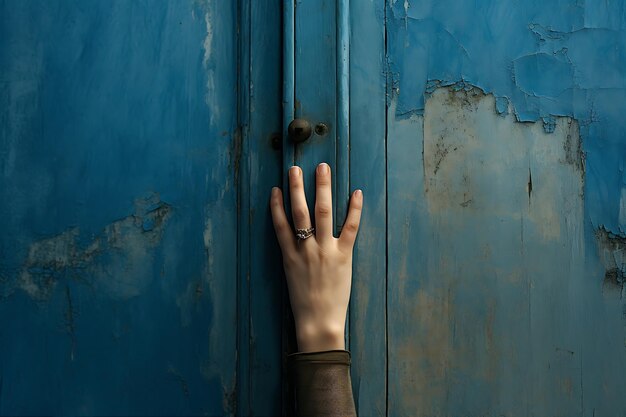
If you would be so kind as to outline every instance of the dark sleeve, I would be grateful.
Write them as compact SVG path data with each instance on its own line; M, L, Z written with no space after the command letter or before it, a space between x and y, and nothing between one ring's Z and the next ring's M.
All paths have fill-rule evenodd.
M355 406L352 392L350 372L350 352L345 350L332 350L323 352L301 353L295 353L287 356L293 385L296 415L299 417L318 416L356 416Z

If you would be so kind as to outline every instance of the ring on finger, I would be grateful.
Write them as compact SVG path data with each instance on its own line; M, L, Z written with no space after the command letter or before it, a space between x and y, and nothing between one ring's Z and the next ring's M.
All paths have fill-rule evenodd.
M314 226L309 228L301 229L296 229L295 232L298 241L307 239L308 238L315 234L315 230Z

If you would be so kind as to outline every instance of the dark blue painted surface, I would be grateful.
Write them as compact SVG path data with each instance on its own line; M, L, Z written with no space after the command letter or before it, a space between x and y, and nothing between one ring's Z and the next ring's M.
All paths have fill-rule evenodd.
M236 4L203 1L145 2L51 1L0 2L0 381L0 414L223 414L234 408L236 341L236 270L237 196L235 183L237 108Z

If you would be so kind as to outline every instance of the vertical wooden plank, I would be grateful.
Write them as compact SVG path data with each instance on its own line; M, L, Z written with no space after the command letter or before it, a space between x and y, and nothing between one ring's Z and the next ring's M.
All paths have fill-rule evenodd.
M238 103L237 90L237 70L238 10L236 4L211 1L203 4L194 3L196 8L204 14L205 30L203 62L206 73L206 99L209 116L209 138L213 139L220 134L231 140L220 145L215 154L222 155L219 162L213 163L207 159L195 162L211 172L209 189L213 191L206 213L204 240L206 246L210 276L213 283L210 289L214 310L214 315L210 337L209 370L216 367L222 391L220 409L214 404L206 413L219 413L232 416L236 411L237 323L237 278L238 258L232 256L238 252L237 219L238 196L237 177L237 166L240 155L240 136L237 126ZM209 148L216 147L215 142L210 142ZM229 36L219 36L225 33Z
M237 309L237 403L236 414L245 415L250 415L251 376L250 355L251 286L250 275L251 253L251 225L250 216L252 200L250 189L251 174L249 161L250 155L250 135L251 99L249 90L251 85L250 63L252 50L251 39L251 3L246 0L237 0L238 31L237 56L237 90L238 134L240 142L240 149L241 155L238 164L234 167L237 171L238 177L238 248L237 252L238 262Z
M250 2L250 46L249 75L249 124L245 148L248 155L242 162L248 166L249 178L246 179L250 196L250 207L241 220L250 224L248 243L250 254L250 261L247 273L250 291L249 378L249 415L280 415L282 410L281 387L283 357L282 342L282 292L284 277L280 252L273 228L269 206L270 191L272 186L280 186L283 172L281 163L282 113L281 96L282 70L282 34L280 30L282 5L280 1L266 2Z
M412 118L399 123L394 122L395 107L389 107L388 112L387 149L388 224L387 229L388 259L387 313L388 321L388 416L413 415L429 415L417 408L407 408L402 401L414 397L421 398L425 397L424 387L429 382L417 383L424 380L424 370L406 358L400 358L401 351L411 352L412 346L405 347L399 344L404 340L414 340L417 345L421 340L439 340L439 333L432 329L428 332L418 333L409 325L413 320L407 316L410 311L411 301L404 301L403 295L406 290L401 284L411 277L416 281L420 279L427 264L425 254L413 248L423 247L420 238L428 235L427 223L422 221L420 213L423 208L423 171L419 163L423 142L423 123L421 118ZM440 411L432 411L431 415L445 415ZM441 309L431 313L441 315Z
M295 148L288 137L288 126L295 117L295 64L296 60L295 47L296 24L295 9L295 0L283 0L282 4L283 12L282 28L283 40L282 62L283 70L283 91L282 150L282 186L285 208L288 219L292 219L290 202L288 190L288 169L295 164ZM292 415L296 412L292 401L294 393L290 384L290 377L287 366L286 355L296 350L295 331L292 313L290 307L287 284L284 279L281 293L282 327L282 352L284 357L282 369L282 415ZM280 275L284 278L284 272Z
M364 207L361 224L354 255L352 292L350 304L350 349L352 356L353 390L358 413L365 416L385 416L387 395L387 363L386 263L386 151L386 105L384 0L369 2L351 1L350 90L350 190L361 188L364 193Z
M319 122L328 125L328 131L321 135L315 133L305 142L295 145L295 164L302 166L307 200L311 208L314 204L315 176L315 168L319 162L328 162L333 170L333 192L337 186L335 169L336 165L337 116L337 77L336 24L337 0L304 0L295 2L295 103L295 117L307 119L314 128Z
M350 39L350 0L337 0L336 39L337 66L336 73L337 81L336 110L337 114L336 131L336 144L335 189L333 205L333 234L338 237L346 217L350 195L349 186L350 160L349 156L350 144L350 112L349 81ZM350 314L348 313L346 318L345 329L345 344L349 347L350 339Z
M283 0L282 5L282 32L283 36L282 65L282 72L283 80L282 84L283 104L283 134L282 141L283 145L282 149L283 159L283 186L288 186L288 169L295 164L295 156L293 144L289 141L287 131L289 123L294 119L295 115L295 60L296 62L295 49L296 23L295 18L295 1L291 0ZM289 204L289 199L285 198L285 203Z
M349 156L350 144L350 37L351 30L350 19L350 0L337 0L336 42L337 64L336 74L337 80L336 110L337 114L336 131L336 183L333 213L335 213L335 234L341 231L347 212L350 192L349 187L350 160Z

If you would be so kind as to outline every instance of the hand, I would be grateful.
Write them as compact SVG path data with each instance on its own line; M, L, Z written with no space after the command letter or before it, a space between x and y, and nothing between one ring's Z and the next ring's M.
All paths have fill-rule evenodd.
M357 190L352 194L346 220L339 238L333 237L331 178L330 167L322 162L316 170L315 235L303 240L297 241L294 231L288 221L284 209L282 191L276 187L272 188L271 209L274 226L281 249L291 305L295 321L298 346L300 352L309 352L338 349L345 350L344 333L347 310L350 296L352 271L352 253L359 226L363 201L362 191ZM293 219L296 229L305 229L311 227L311 220L305 196L302 171L299 167L295 166L289 170L290 193Z

